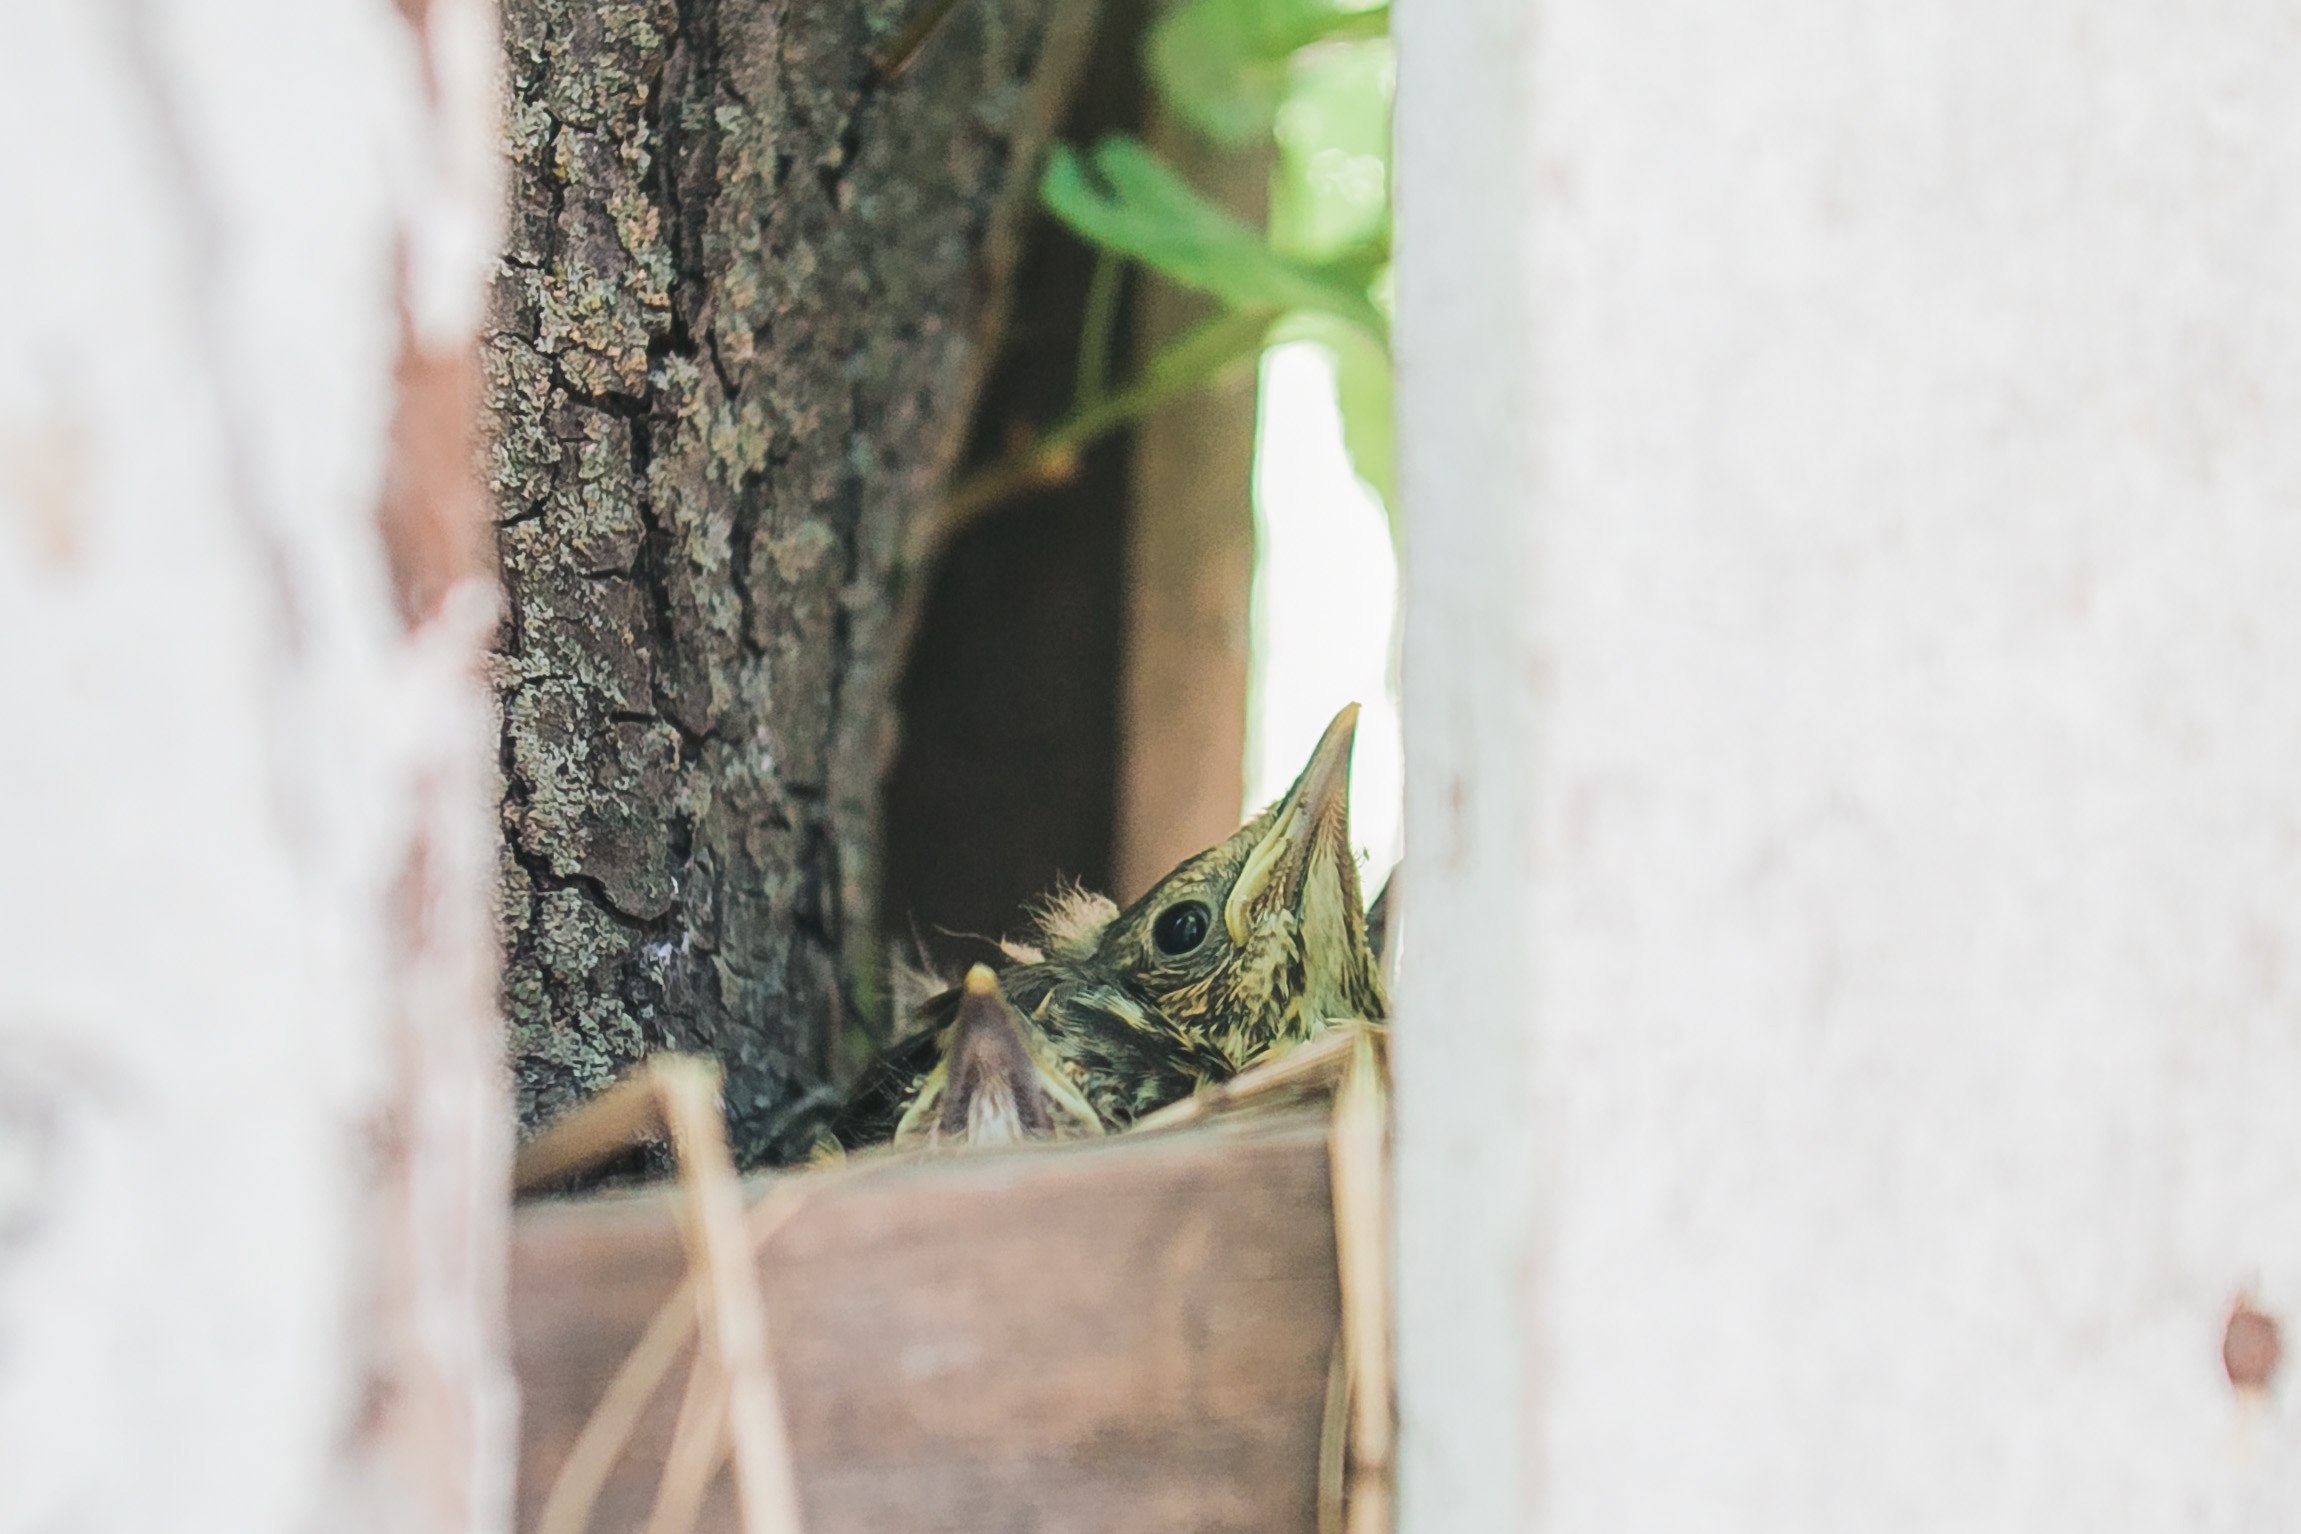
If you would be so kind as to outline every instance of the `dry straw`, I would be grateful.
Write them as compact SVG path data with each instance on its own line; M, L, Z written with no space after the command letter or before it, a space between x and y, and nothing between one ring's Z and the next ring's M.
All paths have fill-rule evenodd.
M515 1185L525 1190L548 1185L596 1164L661 1128L668 1131L678 1166L688 1277L655 1318L621 1368L563 1464L539 1520L539 1534L583 1534L608 1473L693 1327L701 1338L648 1530L650 1534L685 1534L694 1527L706 1488L725 1450L732 1449L743 1534L801 1534L795 1477L785 1423L767 1349L766 1311L757 1280L758 1248L796 1207L797 1197L778 1200L773 1194L746 1218L741 1187L723 1132L717 1065L691 1056L658 1055L527 1147L514 1170Z

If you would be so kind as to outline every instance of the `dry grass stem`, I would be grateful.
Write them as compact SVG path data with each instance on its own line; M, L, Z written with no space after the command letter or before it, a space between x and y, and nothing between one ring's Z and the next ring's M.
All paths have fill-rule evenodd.
M1349 1415L1348 1372L1344 1341L1338 1330L1332 1351L1321 1425L1317 1483L1317 1534L1345 1534Z
M661 1126L659 1099L649 1064L644 1064L538 1133L518 1150L513 1172L514 1196L531 1194L553 1186L658 1136Z
M537 1534L583 1534L599 1495L645 1409L691 1335L696 1320L695 1281L691 1276L663 1304L608 1386L559 1469L538 1520Z
M531 1143L536 1173L530 1187L553 1183L668 1127L687 1196L682 1221L690 1272L659 1309L607 1388L557 1472L538 1520L537 1534L584 1534L609 1475L691 1333L701 1324L705 1339L683 1400L649 1528L650 1534L675 1534L691 1526L728 1443L728 1423L738 1419L737 1476L746 1534L799 1534L794 1477L766 1348L765 1311L755 1275L758 1253L806 1199L798 1182L779 1183L747 1214L720 1123L717 1067L679 1057L656 1057L586 1106ZM741 1388L730 1358L746 1358ZM842 1171L834 1168L811 1179L812 1186Z
M1360 1030L1353 1044L1330 1126L1329 1150L1342 1310L1342 1333L1349 1402L1349 1487L1347 1499L1349 1534L1381 1534L1390 1527L1391 1451L1394 1431L1389 1278L1389 1204L1386 1171L1387 1092L1372 1031Z
M687 1199L688 1217L682 1224L688 1239L690 1268L705 1275L695 1291L706 1345L714 1351L725 1379L726 1409L744 1534L798 1534L800 1527L796 1487L782 1411L767 1355L765 1309L745 1221L742 1191L722 1127L719 1074L716 1065L682 1056L651 1062Z
M703 1500L727 1453L725 1379L707 1354L699 1354L693 1367L661 1474L646 1534L689 1534L700 1516ZM805 1202L805 1185L789 1181L776 1184L748 1214L748 1237L754 1262L769 1240ZM684 1286L672 1302L691 1321L695 1315Z
M1338 1020L1311 1039L1283 1053L1261 1061L1230 1080L1205 1089L1137 1120L1130 1132L1159 1132L1198 1123L1222 1111L1263 1103L1278 1095L1298 1091L1334 1091L1345 1077L1358 1038L1381 1035L1379 1025L1356 1020Z
M646 1528L646 1534L692 1534L709 1487L726 1455L726 1396L724 1376L708 1353L698 1353L691 1371L657 1487L657 1494Z

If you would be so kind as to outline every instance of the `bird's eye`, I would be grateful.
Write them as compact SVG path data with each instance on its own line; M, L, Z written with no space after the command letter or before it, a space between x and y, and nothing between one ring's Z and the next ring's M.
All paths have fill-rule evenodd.
M1204 942L1210 927L1210 911L1204 903L1189 901L1172 906L1158 914L1153 927L1153 939L1160 952L1171 957L1185 955L1195 950Z

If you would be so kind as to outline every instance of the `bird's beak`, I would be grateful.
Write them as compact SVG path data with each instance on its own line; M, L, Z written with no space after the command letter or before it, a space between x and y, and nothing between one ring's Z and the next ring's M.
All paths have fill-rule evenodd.
M1074 1128L1098 1134L1101 1126L1088 1102L1034 1048L1025 1023L1004 996L991 969L977 963L964 978L958 1012L946 1035L938 1092L931 1101L925 1093L897 1129L898 1140L926 1130L935 1139L964 1144L993 1144L1056 1135L1067 1118Z
M1224 905L1223 920L1233 945L1244 947L1254 926L1253 910L1266 901L1292 907L1301 904L1313 865L1332 866L1343 884L1338 896L1352 911L1359 908L1356 867L1349 840L1349 773L1359 707L1355 702L1344 707L1330 723L1302 773L1279 803L1264 814L1264 832L1251 851Z

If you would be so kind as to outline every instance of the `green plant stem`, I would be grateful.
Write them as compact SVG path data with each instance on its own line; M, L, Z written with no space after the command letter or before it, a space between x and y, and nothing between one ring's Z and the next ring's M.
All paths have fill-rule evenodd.
M1235 363L1258 354L1278 312L1256 309L1227 312L1200 324L1163 350L1127 388L1091 401L1083 400L1043 435L1020 444L953 486L936 517L921 519L911 552L914 563L930 557L960 530L991 509L1020 494L1067 479L1075 471L1079 453L1106 434L1167 401L1200 388Z
M1124 273L1121 257L1106 248L1098 248L1084 307L1080 348L1074 385L1074 409L1105 399L1110 387L1112 350L1117 328Z

